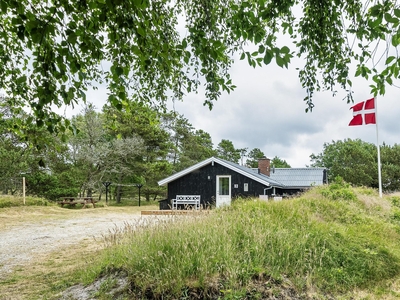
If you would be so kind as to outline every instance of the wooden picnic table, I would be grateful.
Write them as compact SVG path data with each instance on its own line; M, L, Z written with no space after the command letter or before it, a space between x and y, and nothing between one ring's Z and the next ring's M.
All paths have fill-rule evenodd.
M81 204L83 205L82 208L85 208L87 204L93 204L93 208L95 208L95 203L99 202L92 197L61 197L62 200L57 203L61 205L62 208L65 204L69 205L74 206L77 204Z

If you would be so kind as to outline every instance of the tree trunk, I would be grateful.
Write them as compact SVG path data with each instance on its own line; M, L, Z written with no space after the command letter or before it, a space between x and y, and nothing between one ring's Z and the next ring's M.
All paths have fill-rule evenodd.
M121 186L117 186L116 197L116 201L117 203L121 203L121 200L122 190Z
M122 188L119 184L117 187L116 196L116 201L117 203L121 203L122 192ZM121 184L122 180L122 175L121 173L119 174L118 183Z

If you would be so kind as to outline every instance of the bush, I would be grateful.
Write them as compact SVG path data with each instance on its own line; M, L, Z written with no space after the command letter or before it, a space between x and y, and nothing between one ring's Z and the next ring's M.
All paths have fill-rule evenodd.
M393 206L400 208L400 197L398 196L393 196L389 198L391 199L390 200Z
M75 188L70 181L63 177L59 178L59 177L40 172L37 172L27 177L27 187L29 194L34 195L45 198L49 200L56 200L62 197L73 197L79 194L79 188Z
M340 199L347 200L355 200L357 199L356 195L350 185L350 184L346 183L340 176L337 176L334 181L334 182L327 186L321 189L321 194L325 197L332 200L336 200Z

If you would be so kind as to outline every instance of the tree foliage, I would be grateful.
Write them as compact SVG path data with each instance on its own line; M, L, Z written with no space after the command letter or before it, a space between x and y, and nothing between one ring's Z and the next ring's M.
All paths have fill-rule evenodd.
M144 0L122 1L88 0L81 1L63 0L2 0L0 6L0 87L8 97L9 105L16 114L23 108L30 108L32 116L24 120L18 120L13 128L17 131L26 123L45 127L51 132L62 132L71 125L68 119L62 120L51 108L55 106L75 105L86 98L87 89L100 84L107 84L109 105L121 110L131 100L163 105L169 95L181 100L185 93L196 91L203 85L205 93L205 104L211 108L222 92L229 92L235 88L228 73L236 53L254 67L273 62L282 67L287 67L294 55L304 58L305 64L299 71L300 81L307 93L304 99L309 110L313 107L312 97L314 92L323 89L328 89L335 93L337 84L348 91L348 99L352 100L350 89L353 75L349 71L350 62L357 65L355 75L371 80L371 91L375 94L384 94L386 85L392 83L399 78L400 60L397 50L400 43L400 9L396 1L376 1L348 0L343 1L291 0L227 0L223 1L173 0L156 1ZM281 45L279 38L282 34L291 37L291 44ZM385 58L384 63L379 65L380 57ZM376 47L384 42L384 48Z
M277 156L275 156L271 161L270 165L276 168L291 168L291 166L286 162L287 161L282 159Z
M265 157L265 154L258 148L254 148L249 152L247 156L248 158L246 162L247 166L253 168L257 168L258 166L258 160Z
M346 139L343 141L334 141L324 144L322 153L310 155L313 167L324 167L328 168L328 180L331 181L338 175L347 182L357 185L378 188L378 174L377 151L376 145L365 142L359 139L354 140ZM400 146L396 144L393 146L384 145L380 147L381 153L382 185L384 189L389 191L398 190L400 186Z
M185 117L174 112L163 113L144 103L130 102L128 106L120 110L108 105L104 106L102 111L98 112L93 104L88 103L80 113L68 121L78 130L64 141L56 133L51 133L43 127L26 127L25 138L8 129L15 120L12 116L7 101L0 102L0 109L5 116L0 123L0 166L4 169L0 176L0 192L7 194L18 192L23 175L27 180L27 194L41 196L54 201L60 197L81 195L90 196L101 196L104 191L103 181L113 182L110 190L117 201L125 197L132 199L137 193L136 184L142 184L141 191L148 201L165 195L165 187L159 187L157 182L163 178L213 156L217 156L238 163L248 149L236 149L232 141L223 138L215 149L210 134L201 129L195 129ZM22 111L17 117L22 120L30 117Z
M312 166L317 167L325 167L329 169L328 174L328 180L330 181L337 176L341 176L346 182L352 183L358 185L371 186L378 187L378 172L375 146L373 144L364 142L359 139L353 140L347 139L343 141L332 141L332 143L325 143L323 147L323 152L317 155L312 154L310 157L312 162Z
M391 146L383 144L383 145L380 149L381 154L382 172L382 183L385 188L392 191L400 191L400 145L398 144Z
M232 141L226 139L222 139L220 143L218 145L216 150L217 152L217 156L220 158L236 163L238 163L240 158L241 158L240 149L236 149L234 146Z

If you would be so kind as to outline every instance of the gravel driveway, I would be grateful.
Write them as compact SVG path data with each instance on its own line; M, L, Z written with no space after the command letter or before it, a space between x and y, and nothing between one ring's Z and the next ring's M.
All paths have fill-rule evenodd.
M84 240L100 238L115 230L124 228L127 223L139 223L141 218L146 219L154 217L152 216L141 216L139 212L133 213L110 212L99 214L84 214L68 219L44 220L37 222L25 222L0 231L0 280L4 279L10 273L18 266L22 266L29 263L35 257L76 244Z

